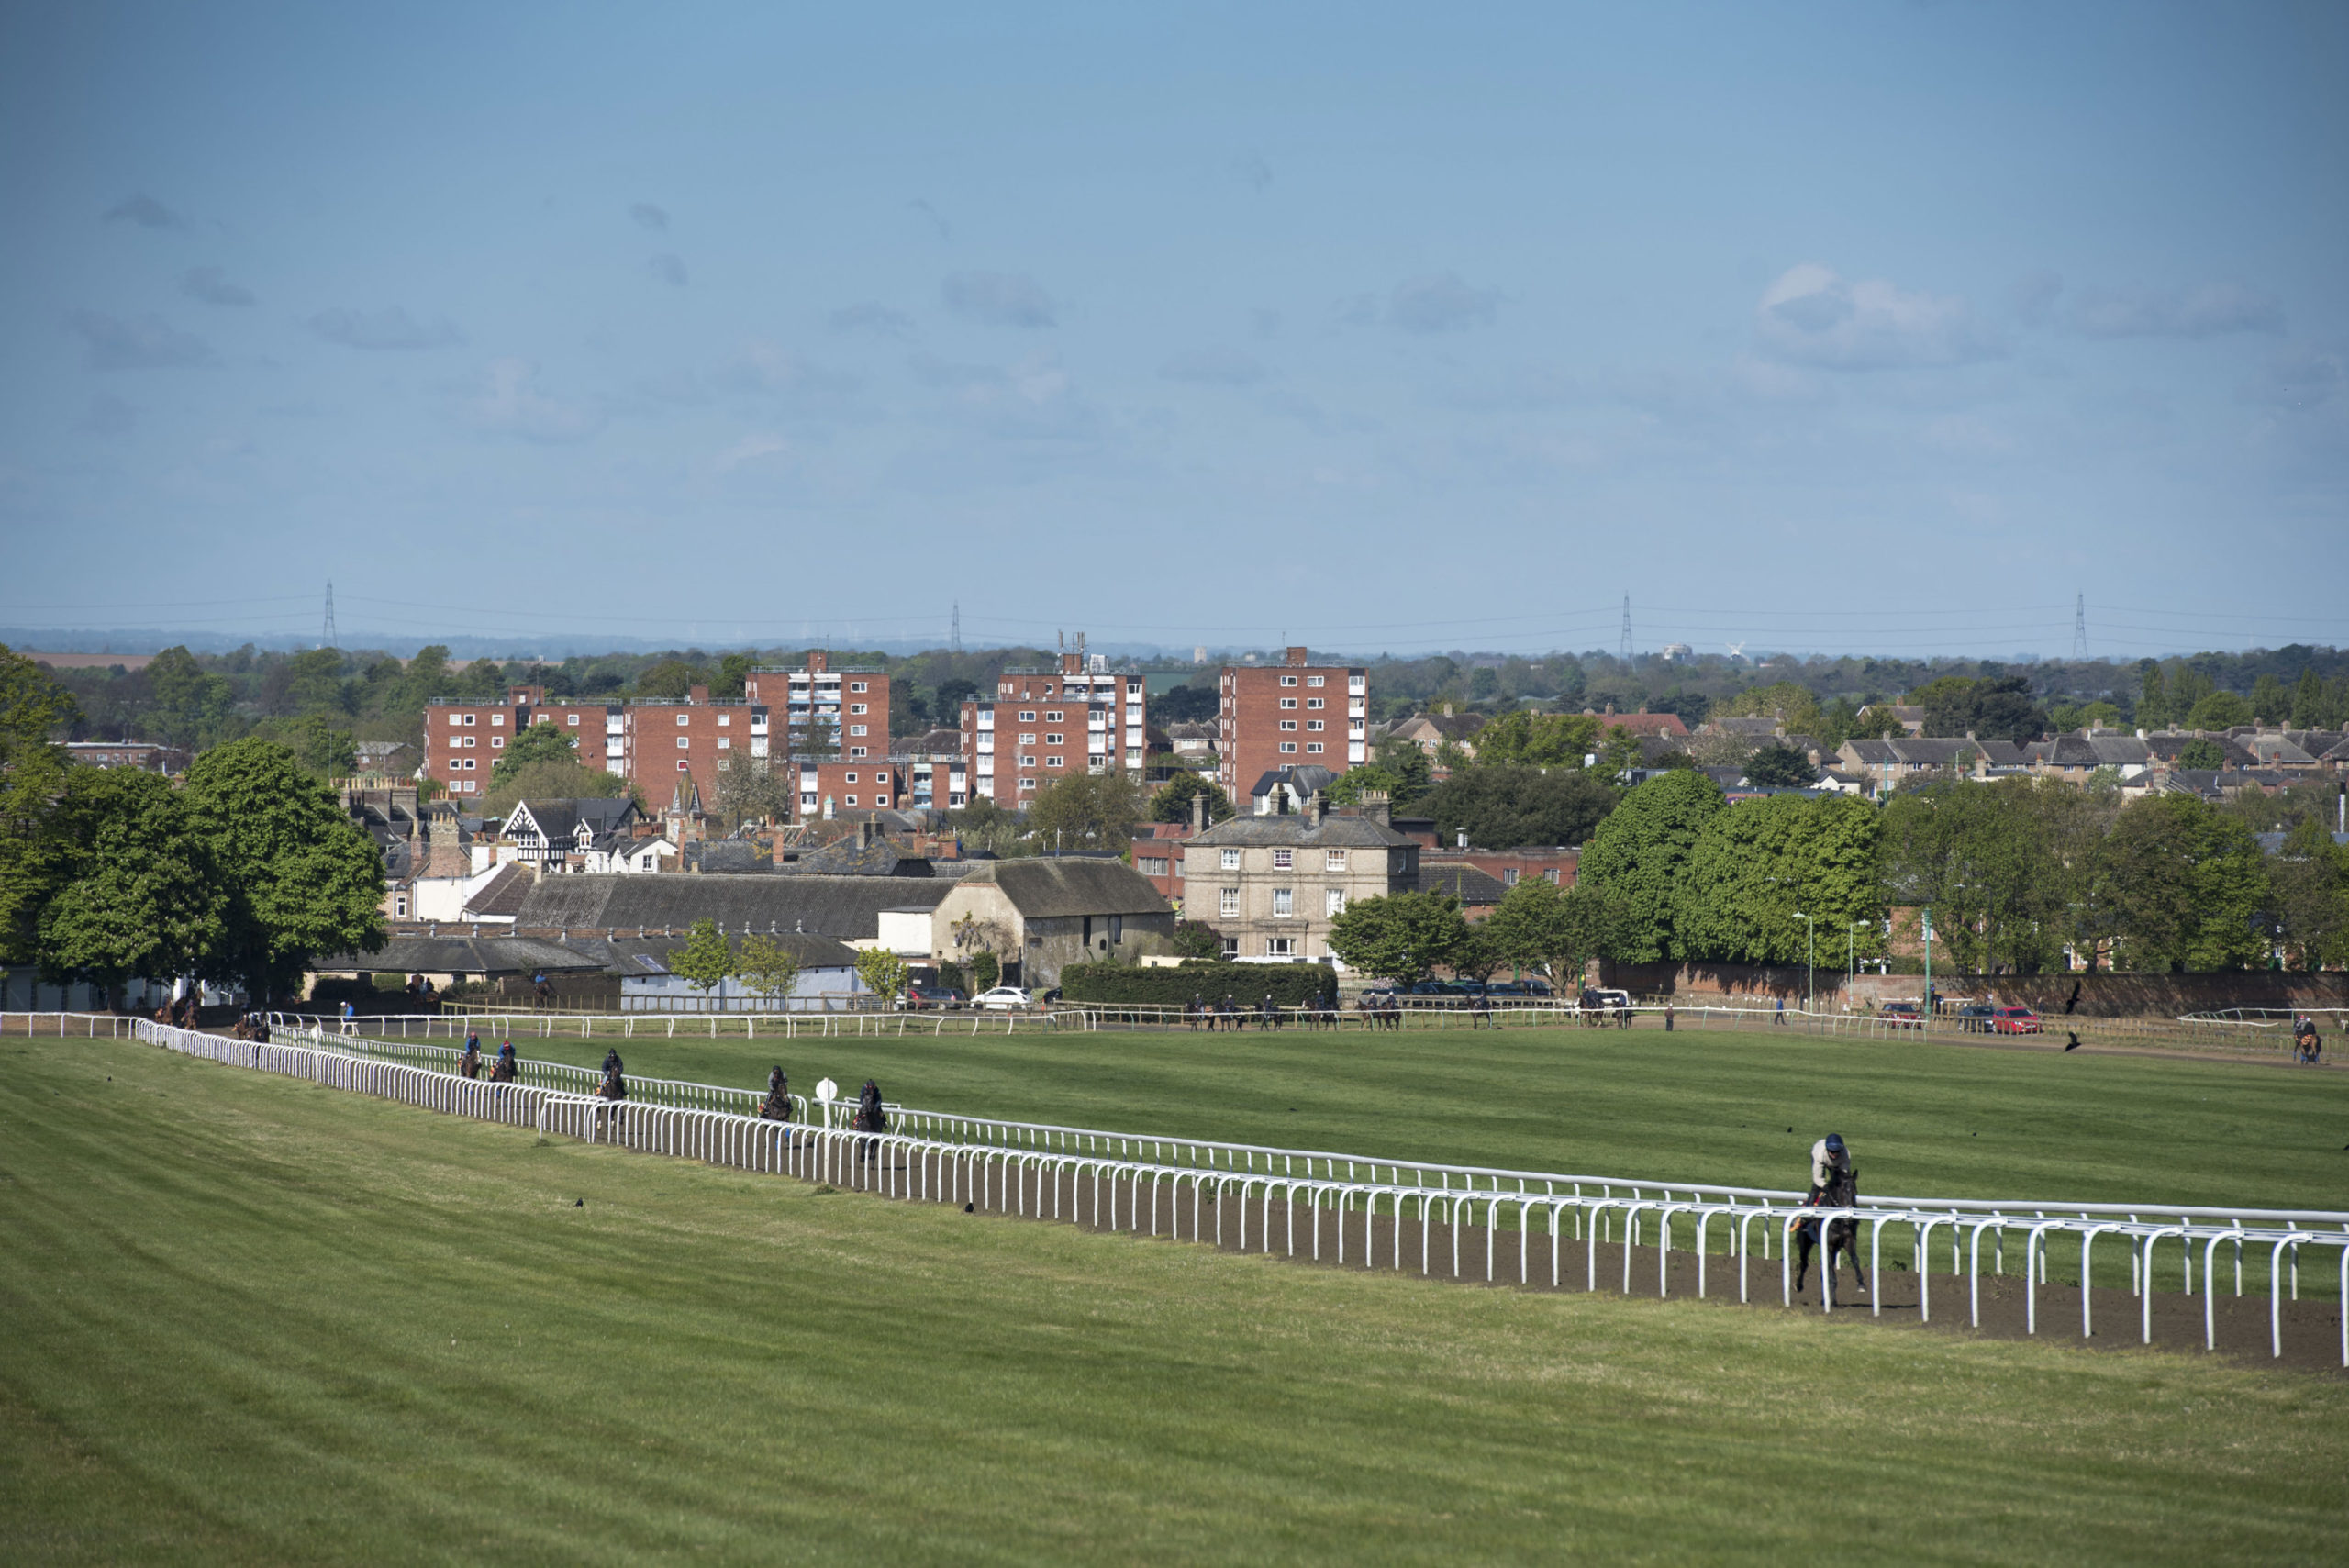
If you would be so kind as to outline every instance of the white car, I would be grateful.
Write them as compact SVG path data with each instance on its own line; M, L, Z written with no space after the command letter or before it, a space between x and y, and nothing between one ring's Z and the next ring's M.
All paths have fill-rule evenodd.
M996 987L982 993L974 999L972 1006L987 1010L1008 1010L1026 1008L1032 1004L1029 992L1019 987L1007 985Z

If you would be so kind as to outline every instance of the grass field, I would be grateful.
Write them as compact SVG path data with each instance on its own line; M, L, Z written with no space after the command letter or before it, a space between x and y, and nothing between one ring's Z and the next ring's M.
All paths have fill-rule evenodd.
M0 1558L11 1562L306 1561L1515 1562L1564 1558L2054 1562L2335 1561L2349 1505L2349 1385L2156 1352L2083 1352L1672 1302L1469 1290L884 1202L464 1122L115 1042L6 1042L0 1059ZM894 1062L898 1076L952 1101L1029 1090L1117 1121L1145 1086L1130 1056L1118 1075L1085 1078L1053 1061ZM1371 1132L1412 1127L1413 1080L1391 1063L1319 1104L1308 1114ZM1196 1046L1183 1118L1252 1073ZM1566 1074L1511 1136L1538 1142L1577 1075ZM1970 1052L1948 1069L1947 1095L2001 1059ZM1779 1160L1778 1145L1757 1140L1706 1157ZM1596 1105L1552 1148L1596 1136ZM1619 1072L1587 1092L1601 1104L1628 1093ZM1658 1139L1702 1121L1690 1106Z
M1846 1136L1870 1194L2349 1207L2349 1073L2032 1049L1806 1039L1780 1030L1683 1032L1550 1028L1416 1033L1075 1033L930 1039L517 1040L523 1055L593 1065L616 1042L633 1073L763 1087L769 1066L781 1062L803 1094L828 1073L851 1092L869 1075L905 1105L1043 1121L1571 1173L1781 1187L1804 1184L1811 1142L1831 1129Z

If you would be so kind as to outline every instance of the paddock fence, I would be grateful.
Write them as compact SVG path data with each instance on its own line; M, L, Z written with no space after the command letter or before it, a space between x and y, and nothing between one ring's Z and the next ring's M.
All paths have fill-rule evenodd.
M2020 1234L2028 1333L2039 1332L2038 1288L2048 1284L2058 1249L2076 1242L2083 1336L2091 1335L2096 1243L2124 1249L2143 1342L2151 1342L2156 1277L2174 1267L2182 1292L2202 1296L2206 1349L2216 1347L2216 1302L2231 1262L2232 1295L2264 1283L2269 1301L2271 1354L2283 1355L2282 1301L2299 1298L2301 1251L2332 1248L2337 1255L2342 1365L2349 1369L2349 1211L1881 1196L1833 1210L1805 1205L1803 1193L1424 1162L1147 1133L1119 1132L895 1106L886 1133L850 1127L852 1102L796 1099L794 1122L767 1121L733 1107L755 1100L751 1090L634 1080L631 1099L615 1104L562 1085L585 1068L527 1062L517 1084L457 1077L445 1048L312 1034L307 1043L253 1043L132 1019L137 1038L184 1054L556 1136L788 1176L908 1201L950 1204L1201 1242L1297 1257L1456 1279L1566 1288L1565 1242L1578 1243L1586 1289L1599 1289L1600 1248L1621 1247L1620 1290L1645 1290L1642 1248L1652 1247L1656 1294L1669 1295L1675 1231L1694 1253L1697 1296L1710 1294L1713 1259L1734 1268L1739 1300L1753 1298L1755 1239L1765 1265L1776 1254L1782 1306L1794 1306L1789 1231L1807 1223L1850 1219L1865 1233L1872 1273L1906 1251L1920 1284L1920 1318L1931 1321L1931 1264L1946 1243L1952 1276L1964 1275L1969 1322L1980 1327L1985 1240L1993 1276L2003 1273L2009 1235ZM1831 1268L1819 1295L1822 1312L1837 1310ZM1507 1281L1511 1249L1519 1279Z

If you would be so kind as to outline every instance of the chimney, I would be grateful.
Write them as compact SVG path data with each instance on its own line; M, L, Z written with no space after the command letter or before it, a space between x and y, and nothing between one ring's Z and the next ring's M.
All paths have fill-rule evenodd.
M1308 662L1308 649L1302 646L1290 646L1286 649L1286 663L1292 666L1303 666Z
M806 662L807 672L812 675L828 672L828 655L821 650L810 650L807 655Z
M1365 818L1386 827L1391 827L1391 795L1388 791L1363 791L1358 798L1360 814Z
M709 699L709 688L705 684L696 684L689 688L689 701L695 705L706 705Z
M1322 825L1325 808L1322 792L1317 788L1309 796L1307 806L1307 816L1309 828L1318 828Z
M1206 832L1208 825L1209 802L1204 789L1192 797L1192 827L1194 834Z

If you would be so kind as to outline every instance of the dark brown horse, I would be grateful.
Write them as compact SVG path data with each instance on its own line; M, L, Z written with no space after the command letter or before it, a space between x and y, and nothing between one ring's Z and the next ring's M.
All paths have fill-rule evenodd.
M1856 1251L1857 1221L1847 1217L1825 1221L1827 1258L1822 1264L1823 1286L1831 1291L1838 1252L1848 1259L1864 1293L1868 1289L1868 1281ZM1856 1170L1848 1166L1836 1169L1816 1202L1818 1207L1833 1209L1852 1207L1857 1199ZM1793 1238L1798 1247L1794 1285L1798 1291L1802 1288L1814 1250L1818 1247L1821 1222L1815 1218L1796 1224Z

